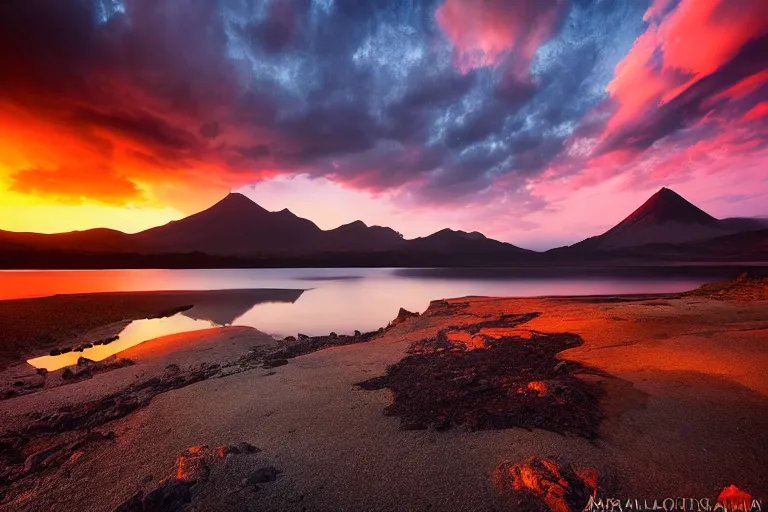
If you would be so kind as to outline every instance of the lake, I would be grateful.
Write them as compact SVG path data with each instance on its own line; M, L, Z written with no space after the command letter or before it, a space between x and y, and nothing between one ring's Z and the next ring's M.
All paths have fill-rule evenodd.
M350 334L357 329L363 331L379 329L396 316L400 307L419 312L424 311L431 300L474 295L489 296L509 296L580 295L677 292L694 288L707 281L705 277L665 278L609 278L605 277L579 278L529 278L501 275L490 278L486 275L480 277L458 273L455 278L443 271L433 275L428 272L387 268L365 269L355 268L335 269L253 269L30 271L0 271L0 299L49 296L55 294L126 291L175 290L208 290L265 288L306 290L294 301L260 303L243 308L242 301L232 305L230 315L226 311L227 303L220 306L215 317L196 313L194 308L187 313L187 317L151 324L157 326L151 332L167 334L222 324L250 326L272 335L281 337L295 334L322 335L333 331L341 334ZM150 332L133 325L134 336L149 336Z

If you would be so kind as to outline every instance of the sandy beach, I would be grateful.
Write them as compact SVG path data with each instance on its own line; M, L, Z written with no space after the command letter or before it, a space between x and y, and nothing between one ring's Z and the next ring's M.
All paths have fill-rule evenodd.
M391 328L355 336L275 340L251 328L231 327L180 334L148 341L118 354L113 362L131 361L63 382L60 369L39 378L52 381L29 393L0 401L0 464L0 510L149 510L466 511L575 509L575 503L597 490L598 495L652 500L673 497L714 498L732 484L760 499L768 498L768 442L768 309L763 281L679 295L519 299L474 297L435 301L420 315L399 315ZM520 474L533 474L534 485L548 479L535 469L561 473L569 491L559 499L553 486L520 487ZM136 318L183 305L165 296L132 315ZM23 310L45 309L47 299L30 299ZM108 318L111 323L129 319L118 311Z

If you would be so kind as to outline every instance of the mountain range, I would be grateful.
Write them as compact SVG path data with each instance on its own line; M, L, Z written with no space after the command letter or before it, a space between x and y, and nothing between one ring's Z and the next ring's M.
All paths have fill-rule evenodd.
M599 261L633 258L664 260L721 261L749 257L754 260L768 260L768 220L748 218L716 219L667 188L663 188L627 218L606 232L573 245L539 253L488 238L481 233L445 229L425 237L408 240L391 228L367 225L360 220L329 230L323 230L309 220L297 216L286 209L272 213L240 193L232 193L209 208L180 220L133 234L103 228L56 234L20 233L0 230L0 266L7 268L29 268L30 262L54 269L57 261L66 266L140 266L162 264L173 266L288 266L475 266ZM49 258L54 266L44 265Z

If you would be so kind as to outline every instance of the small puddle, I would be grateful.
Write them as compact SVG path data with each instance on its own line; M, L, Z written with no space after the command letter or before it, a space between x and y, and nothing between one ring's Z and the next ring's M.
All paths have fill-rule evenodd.
M54 356L43 356L26 361L36 368L43 368L49 371L54 371L69 366L75 365L80 357L84 357L93 361L100 361L134 346L149 340L168 335L213 328L219 326L209 321L195 320L181 314L177 314L170 317L154 319L135 320L128 325L119 333L119 340L106 345L98 345L86 349L82 352L70 352Z

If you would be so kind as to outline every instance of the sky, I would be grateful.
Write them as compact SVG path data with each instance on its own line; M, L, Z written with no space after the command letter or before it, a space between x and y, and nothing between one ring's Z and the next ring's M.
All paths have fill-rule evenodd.
M134 232L194 213L216 202L230 191L241 191L272 211L287 208L327 229L355 220L392 227L411 239L446 227L474 231L525 247L540 249L573 242L600 233L627 216L659 188L666 185L717 217L768 216L768 2L762 0L420 0L5 0L0 3L0 229L45 232L105 227Z

